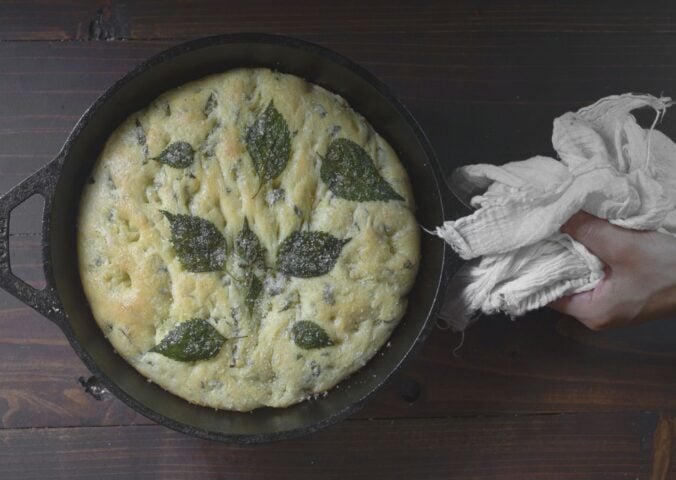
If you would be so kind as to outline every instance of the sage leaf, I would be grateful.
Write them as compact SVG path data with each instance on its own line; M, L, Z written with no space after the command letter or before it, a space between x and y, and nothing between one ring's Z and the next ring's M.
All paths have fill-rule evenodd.
M337 197L359 202L372 201L404 200L380 175L368 153L356 143L344 138L331 141L329 145L326 155L322 160L320 171L320 178Z
M249 227L248 219L245 217L243 228L238 234L235 239L235 251L238 257L247 264L251 264L263 258L263 248L257 235Z
M227 250L226 240L213 223L203 218L180 214L174 214L161 210L170 223L172 237L171 242L184 269L191 272L206 272L219 270L225 265Z
M277 269L287 275L304 278L320 276L329 272L334 266L341 253L343 246L351 239L341 240L325 232L315 231L309 231L301 232L297 231L289 235L280 245L277 255Z
M261 294L263 289L263 284L259 278L256 275L252 274L249 283L245 300L248 309L250 314L251 314L255 306L257 301Z
M226 339L210 324L206 320L200 319L192 319L180 324L166 335L161 342L149 351L158 353L177 361L188 362L208 359L217 355Z
M299 321L294 324L292 328L292 337L295 344L299 347L306 350L313 349L323 348L334 345L334 343L327 333L322 327L315 323L310 321Z
M212 93L211 93L208 98L205 104L203 111L205 117L208 117L218 105L218 102L216 96Z
M195 153L193 147L188 142L182 141L170 143L159 156L153 159L159 162L175 168L188 168L193 162Z
M245 141L247 149L252 159L256 172L262 181L272 180L280 175L286 166L290 157L291 138L287 123L271 100L264 112L260 114L246 132Z

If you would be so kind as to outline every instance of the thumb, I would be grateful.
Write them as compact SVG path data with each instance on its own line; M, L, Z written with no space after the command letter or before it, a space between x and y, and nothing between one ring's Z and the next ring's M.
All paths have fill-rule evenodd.
M569 235L582 244L595 255L608 264L612 264L619 260L625 255L635 239L635 232L633 232L611 224L607 221L581 211L571 217L561 228L561 232Z

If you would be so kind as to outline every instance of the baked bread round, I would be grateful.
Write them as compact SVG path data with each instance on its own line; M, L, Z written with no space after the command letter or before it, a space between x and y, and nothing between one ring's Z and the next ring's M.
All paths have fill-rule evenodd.
M340 97L294 76L263 69L238 69L200 79L165 93L121 124L108 139L82 195L78 224L79 267L83 286L95 319L118 353L150 380L190 402L216 408L245 411L264 406L283 407L325 392L363 365L381 348L406 310L406 296L413 284L419 261L419 235L408 176L390 145Z

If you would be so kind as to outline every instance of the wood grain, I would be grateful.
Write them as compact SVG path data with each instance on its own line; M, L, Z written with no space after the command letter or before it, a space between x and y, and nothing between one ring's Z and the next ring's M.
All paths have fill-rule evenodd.
M478 162L501 163L551 153L551 121L556 116L610 94L629 91L663 92L673 82L676 72L670 51L676 50L676 38L643 35L639 42L633 37L614 35L580 37L571 35L537 38L527 35L514 35L506 42L493 38L466 39L459 35L448 37L442 44L429 37L394 42L386 37L376 35L366 44L355 39L327 40L321 43L354 59L386 82L414 113L431 139L446 172L459 165ZM158 42L6 42L0 45L0 103L5 107L0 114L0 191L4 191L56 155L71 128L90 103L109 86L140 61L176 43L172 41ZM668 115L661 127L668 132L676 132L676 115Z
M313 2L309 0L281 3L270 0L255 0L222 4L206 0L183 2L178 0L137 2L111 1L90 2L85 0L55 2L44 0L31 2L3 1L0 11L0 40L103 40L168 38L179 39L239 31L278 33L307 36L332 34L337 37L361 37L369 39L379 35L400 35L414 38L421 33L433 34L441 38L457 33L465 35L488 34L497 36L518 33L540 34L575 33L668 34L676 32L673 12L668 8L626 1L608 3L579 2L565 3L553 1L479 2L470 0L407 2L375 1Z
M460 45L450 42L433 46L428 37L398 44L395 53L384 37L375 34L369 43L342 39L328 45L357 60L389 82L399 96L404 97L429 134L447 171L458 165L471 162L512 160L549 150L551 119L562 111L587 103L594 97L631 88L630 80L643 85L665 85L658 73L672 64L662 38L643 37L643 50L631 46L631 39L605 37L589 51L581 39L564 47L555 40L544 39L539 46L529 48L524 36L510 36L511 45L486 39ZM396 384L362 413L379 418L440 416L448 413L589 411L676 408L674 376L676 325L665 322L614 333L592 334L553 313L538 313L513 324L503 318L487 319L468 332L467 342L458 359L449 352L460 338L440 331L403 376L422 385L421 397L412 407L403 402ZM54 157L81 112L105 89L138 62L174 43L137 41L73 43L0 43L0 100L7 107L0 115L0 190L5 190ZM87 373L56 330L41 330L47 321L25 309L20 318L30 326L25 338L29 344L33 332L52 332L49 340L37 335L37 342L62 342L58 348L38 350L7 346L5 354L17 366L0 373L0 394L11 407L3 416L4 426L65 426L135 422L139 420L113 399L104 407L87 397L72 399L78 378ZM40 282L39 235L19 237L13 254L18 273L29 280ZM14 312L2 320L2 338L16 338ZM649 59L653 66L638 68L638 59L647 46L656 46ZM676 133L676 116L668 115L661 128ZM19 219L27 234L36 234L38 224ZM0 304L16 309L16 304L3 295ZM16 384L17 372L33 381ZM67 404L68 416L51 406ZM555 46L561 54L556 58L546 52ZM563 75L553 90L546 84ZM428 46L426 55L419 55L421 43ZM441 83L462 86L460 92ZM621 69L625 74L619 79L614 69ZM574 88L587 81L589 88ZM491 86L484 99L484 86Z
M306 439L250 448L202 442L156 426L109 395L95 401L78 382L90 376L58 328L5 293L0 293L0 478L246 478L360 478L559 479L676 478L676 322L669 320L611 332L593 333L551 311L535 312L513 323L504 317L485 318L469 330L457 357L451 353L461 337L436 330L415 360L356 417ZM285 34L316 42L355 60L386 82L419 120L435 148L445 173L460 165L481 162L498 164L551 152L551 119L609 94L632 91L676 96L670 89L676 79L676 6L631 2L489 2L428 0L421 2L329 2L253 0L222 3L210 1L0 1L0 195L55 157L73 126L90 103L141 60L182 41L208 35L246 31ZM17 275L41 286L38 204L30 204L13 215L11 259ZM676 138L676 113L670 112L658 128Z
M663 415L659 418L657 426L653 435L653 456L652 463L651 480L666 480L669 473L672 454L672 450L676 450L676 446L672 446L674 434L673 419L667 415Z
M625 411L647 410L660 411L676 411L676 386L674 382L674 344L676 337L672 322L659 322L645 327L616 332L590 333L569 319L562 319L553 313L533 314L515 323L503 318L487 319L470 330L458 359L450 352L460 338L445 332L435 332L417 357L392 384L358 414L358 418L439 417L450 415ZM47 321L27 308L7 305L0 320L0 396L1 426L8 427L122 425L147 422L112 397L99 401L85 394L77 380L89 374L58 330ZM402 397L401 382L411 380L420 385L421 393L415 402L409 403Z
M0 464L3 474L14 480L91 478L106 479L133 478L185 479L198 477L202 479L223 478L250 479L265 478L286 479L309 478L344 479L448 479L479 480L536 479L541 480L648 479L652 432L657 421L655 414L558 415L438 419L362 420L349 420L307 438L274 444L251 446L230 446L189 438L157 426L110 427L72 429L0 430Z
M666 471L666 475L664 475L664 480L671 478L676 476L676 415L671 415L667 416L663 416L663 418L667 418L671 420L671 426L670 437L669 442L671 446L671 452L669 456L669 462L664 462L664 466L669 468ZM658 471L658 469L661 465L654 461L653 466L654 467L653 472ZM654 455L654 460L660 457ZM653 451L656 451L655 447L653 447Z

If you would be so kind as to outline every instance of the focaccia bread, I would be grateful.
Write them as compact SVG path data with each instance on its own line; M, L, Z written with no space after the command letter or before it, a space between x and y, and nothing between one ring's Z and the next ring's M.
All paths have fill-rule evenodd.
M406 296L414 281L419 261L419 235L408 178L393 149L340 97L299 78L263 69L239 69L203 78L167 92L119 126L106 143L82 196L78 225L79 267L83 286L96 321L117 352L147 378L190 402L217 408L246 411L262 406L286 406L326 391L367 362L381 348L406 310Z

